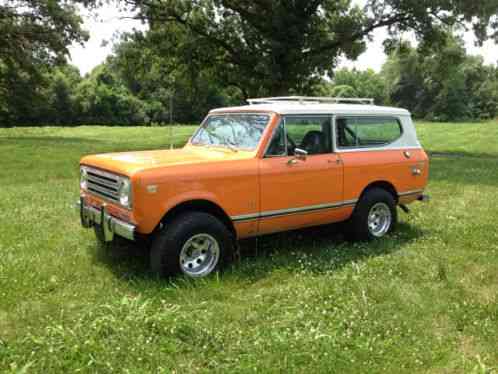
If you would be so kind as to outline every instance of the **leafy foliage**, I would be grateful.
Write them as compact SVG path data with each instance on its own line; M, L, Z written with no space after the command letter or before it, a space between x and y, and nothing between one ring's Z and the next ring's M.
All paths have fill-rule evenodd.
M324 81L315 88L315 92L321 96L344 97L353 97L374 98L375 104L380 105L385 104L387 100L386 95L386 83L382 76L371 69L365 71L361 71L354 69L351 70L344 68L335 71L333 78L330 82Z
M149 26L147 31L123 35L110 58L85 77L80 77L76 69L65 63L68 43L86 40L75 7L79 3L92 7L93 1L20 0L3 3L0 7L0 126L43 124L71 125L86 124L120 125L162 123L171 121L197 122L213 107L241 104L246 97L285 94L313 94L339 96L373 97L377 104L390 104L408 108L417 116L436 120L493 118L497 114L498 88L497 68L483 65L482 59L467 56L460 40L447 36L447 25L469 22L481 42L490 37L497 38L496 0L481 1L478 6L457 0L420 1L396 0L369 0L362 9L348 0L285 1L201 0L127 0ZM384 46L391 56L381 72L335 69L340 56L355 58L364 51L366 43L374 29L386 26L391 34ZM397 31L414 30L420 42L417 49L395 38Z
M448 35L443 45L430 45L422 44L416 49L405 43L401 43L391 54L382 71L387 87L387 91L390 101L412 111L415 116L441 121L450 120L495 118L498 114L498 81L496 77L498 69L492 66L484 66L482 58L467 55L461 39Z
M115 56L109 59L108 64L111 68L120 78L131 94L137 97L145 103L147 116L151 121L158 122L168 121L170 116L170 104L173 108L171 115L176 121L189 122L200 120L210 108L241 103L240 91L229 84L225 85L214 80L211 66L202 66L194 60L187 64L181 62L173 49L164 40L175 36L160 32L150 32L146 35L139 33L125 35L115 51Z
M39 104L39 89L47 83L42 77L48 68L63 61L68 52L67 47L73 42L82 42L87 39L87 33L81 29L81 19L76 10L76 4L80 3L90 5L89 0L71 2L55 0L13 0L0 3L0 124L19 120L30 121L35 119L30 114L30 109L33 104Z
M489 36L486 32L490 28L493 32L498 29L495 16L498 12L498 3L494 0L479 1L479 5L472 5L460 0L368 0L364 8L352 4L351 0L275 1L220 0L202 0L198 1L182 0L130 0L140 12L140 16L150 24L151 30L159 30L173 37L164 39L170 48L177 51L177 57L185 64L194 62L213 65L215 76L222 82L234 82L246 95L285 94L293 91L308 92L321 76L332 73L339 56L346 56L353 59L363 52L368 38L375 29L387 26L392 35L404 30L414 30L421 40L431 43L441 38L439 28L465 21L471 22L477 36L482 40Z

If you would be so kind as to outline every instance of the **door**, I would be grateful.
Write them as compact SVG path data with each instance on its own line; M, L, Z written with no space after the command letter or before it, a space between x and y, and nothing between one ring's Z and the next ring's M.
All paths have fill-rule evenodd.
M260 161L259 169L260 177L260 208L259 231L262 234L338 221L345 215L343 211L343 172L342 161L338 155L332 152L332 129L330 116L285 116L276 129L264 157ZM298 156L302 151L306 152L306 156Z
M345 199L357 199L368 185L375 182L386 182L392 185L401 198L400 202L406 203L415 199L422 193L427 173L423 150L414 148L411 142L406 140L407 132L403 131L402 121L398 118L386 116L341 116L336 118L336 126L335 124L337 148L344 164L344 173Z

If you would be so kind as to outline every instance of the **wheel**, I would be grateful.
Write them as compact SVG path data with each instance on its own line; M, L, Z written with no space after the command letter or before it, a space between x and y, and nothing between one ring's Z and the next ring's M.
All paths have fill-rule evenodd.
M397 213L395 200L391 193L381 188L372 188L363 195L355 209L349 223L347 234L348 238L352 240L371 240L383 237L394 229L397 223Z
M212 215L202 212L189 212L181 215L165 226L157 235L152 244L150 259L151 270L160 277L172 276L182 273L191 278L198 278L205 277L220 269L225 262L233 246L231 233L223 223Z

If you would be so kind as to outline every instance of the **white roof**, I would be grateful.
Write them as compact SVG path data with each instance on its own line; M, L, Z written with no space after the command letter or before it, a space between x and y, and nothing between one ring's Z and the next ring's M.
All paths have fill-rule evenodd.
M268 103L248 105L233 107L220 108L211 110L210 113L217 113L242 111L246 112L251 111L266 111L273 112L284 115L285 114L337 114L376 115L388 115L409 116L410 114L407 110L399 108L372 105L358 104L335 104L313 103L305 102L301 103L297 102L275 102L273 103Z

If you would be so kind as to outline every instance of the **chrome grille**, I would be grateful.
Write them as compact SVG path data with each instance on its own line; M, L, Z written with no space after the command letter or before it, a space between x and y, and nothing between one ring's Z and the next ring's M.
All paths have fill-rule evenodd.
M97 169L89 168L87 170L88 181L87 182L87 188L89 192L102 198L115 202L119 202L118 192L119 188L119 176L106 172Z

